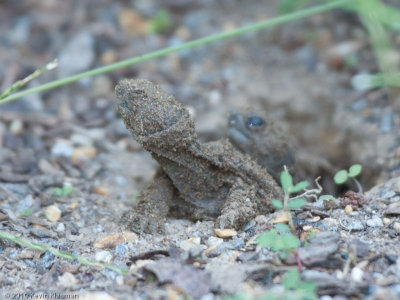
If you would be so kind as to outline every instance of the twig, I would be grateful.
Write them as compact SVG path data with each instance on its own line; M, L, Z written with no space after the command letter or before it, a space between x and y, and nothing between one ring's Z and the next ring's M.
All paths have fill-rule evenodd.
M130 259L130 261L135 262L135 261L140 260L148 259L154 256L159 255L169 256L169 255L168 251L162 250L153 250L155 251L151 251L134 256L133 255Z
M322 192L322 188L320 184L319 185L319 181L321 178L320 176L315 179L315 183L317 186L317 188L315 189L305 189L305 191L303 194L299 195L296 196L289 199L289 201L290 201L297 198L304 197L311 197L315 199L316 200L318 200L317 194L318 195Z

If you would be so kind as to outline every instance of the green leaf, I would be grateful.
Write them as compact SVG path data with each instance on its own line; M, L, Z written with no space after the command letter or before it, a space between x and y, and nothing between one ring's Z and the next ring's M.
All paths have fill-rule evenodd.
M171 27L172 23L170 13L167 9L162 9L157 12L157 14L154 18L150 20L150 28L152 32L157 33L163 32L168 30Z
M291 231L290 227L286 224L282 223L278 223L275 225L275 229L278 230L276 231L282 234L286 233L290 233Z
M298 290L301 291L301 299L308 300L314 300L318 299L317 294L316 296L317 287L315 283L313 282L305 281L301 281L298 286Z
M280 175L281 183L282 187L285 193L290 193L289 189L293 188L293 181L292 177L289 172L285 171L281 172L281 177Z
M325 195L321 195L319 198L319 200L323 200L322 201L334 199L335 198L331 195L327 194Z
M272 199L271 202L274 207L278 209L282 209L283 207L283 202L280 200L276 199Z
M292 289L296 289L300 280L300 276L299 272L295 269L289 269L285 274L283 278L283 284L285 288L289 290Z
M60 197L64 194L62 189L57 187L58 188L54 188L54 193L56 197Z
M279 251L279 255L281 259L281 260L285 260L288 256L288 252L286 251L281 251L280 253Z
M300 281L298 285L298 289L305 291L312 292L316 292L317 288L316 284L314 282L306 281Z
M335 174L334 178L334 182L339 185L345 183L347 181L348 177L348 172L345 170L341 170Z
M284 246L284 249L288 250L291 249L295 249L299 247L301 243L300 244L300 240L297 237L292 234L288 234L284 235L281 235Z
M348 176L352 178L356 177L357 176L361 173L362 169L362 165L360 164L356 164L352 165L349 169L349 171Z
M275 228L267 233L264 233L257 237L257 242L261 247L266 248L272 247L274 244L277 237L277 231Z
M303 207L303 206L307 204L307 202L305 198L304 197L300 197L289 201L287 205L288 208L291 209L299 209Z
M28 207L30 208L23 209L19 214L20 219L21 218L25 218L30 216L32 212L32 208Z
M290 189L290 193L297 193L304 190L305 188L309 186L309 182L307 181L302 181L298 183L295 186Z
M286 250L286 247L284 242L281 236L277 234L272 245L271 246L272 251L277 252L282 250Z
M73 189L74 188L70 185L64 185L62 189L63 194L66 195L70 195L72 193Z

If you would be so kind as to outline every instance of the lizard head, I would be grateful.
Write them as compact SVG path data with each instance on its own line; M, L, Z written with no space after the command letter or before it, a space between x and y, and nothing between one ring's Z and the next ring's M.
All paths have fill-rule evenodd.
M162 139L165 143L170 142L176 144L181 139L188 138L194 135L194 125L187 110L182 107L173 97L158 85L143 79L126 79L119 82L115 89L116 95L118 99L118 110L126 126L132 134L138 141Z

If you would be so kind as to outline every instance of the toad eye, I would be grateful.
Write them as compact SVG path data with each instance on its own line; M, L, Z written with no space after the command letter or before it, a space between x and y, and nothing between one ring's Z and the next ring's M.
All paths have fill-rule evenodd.
M260 129L264 128L265 124L265 123L264 119L258 116L252 116L247 119L247 125L249 129Z

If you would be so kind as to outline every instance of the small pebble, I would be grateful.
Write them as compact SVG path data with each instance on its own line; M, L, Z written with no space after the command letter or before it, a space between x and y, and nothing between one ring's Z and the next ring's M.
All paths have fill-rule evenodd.
M189 251L195 249L202 248L200 249L205 249L205 247L204 245L200 245L200 237L195 237L197 238L191 238L187 240L181 241L179 245L180 248L185 251Z
M38 166L40 170L43 174L48 174L60 176L64 173L60 170L56 168L47 160L42 158L42 159L39 160Z
M132 232L126 231L127 232L118 233L107 236L101 239L93 245L95 246L95 247L103 249L104 248L113 248L122 243L129 243L137 240L138 238L137 234Z
M111 195L111 193L110 189L104 186L95 186L93 189L93 191L94 193L99 195L106 196L106 197Z
M257 215L255 219L254 219L257 224L262 224L267 223L267 218L263 215L258 215L258 217Z
M128 246L125 244L118 244L115 248L115 252L116 252L118 256L123 257L125 256L128 251Z
M361 98L355 102L352 106L352 109L357 112L358 112L366 108L367 108L368 104L365 99L366 98Z
M346 205L345 210L346 214L349 215L352 211L353 213L353 209L351 205Z
M99 76L94 78L92 90L92 95L95 97L107 95L112 89L112 83L108 77L103 75L104 76Z
M118 300L105 292L89 292L82 295L78 295L80 296L79 299L84 300Z
M393 225L393 229L398 233L400 233L400 222L395 222Z
M386 227L387 226L392 222L391 219L387 218L383 218L383 223Z
M324 220L322 221L325 226L329 228L333 227L337 227L339 224L338 220L333 218L324 218L326 219L322 219Z
M230 238L237 235L237 231L233 229L215 229L215 232L218 237L223 238Z
M74 149L71 144L67 141L63 140L58 140L53 146L51 149L51 154L54 156L71 157L74 151Z
M366 221L367 226L372 227L382 227L384 225L381 218L377 217L375 217Z
M394 114L392 111L388 111L383 114L383 115L379 126L382 133L389 133L391 132L393 127L393 122Z
M272 224L282 223L286 223L287 224L289 220L289 217L287 213L286 212L282 212L282 213L272 220L269 222Z
M233 241L231 243L233 249L240 249L244 247L245 247L245 242L243 238L235 238L237 239L233 239Z
M247 232L253 229L254 229L255 225L257 224L255 220L251 220L243 227L243 231Z
M71 288L75 286L78 282L74 275L68 272L67 272L62 275L58 277L58 284L64 287Z
M360 283L363 282L363 278L364 272L363 270L357 267L354 267L351 272L351 279L356 282Z
M95 147L91 146L82 146L84 147L79 147L74 150L71 157L71 161L75 164L79 163L81 161L86 159L90 159L94 158L97 154L97 150Z
M110 263L113 257L111 253L108 251L100 251L95 254L95 260L101 262Z
M68 205L68 208L72 210L76 209L79 205L79 202L76 201L72 202L72 203Z
M41 263L43 264L45 268L49 268L50 267L55 263L57 259L51 252L47 251L46 251L44 255L42 256Z
M396 192L392 190L382 189L380 193L381 197L385 199L389 199L395 196L396 194Z
M209 102L212 106L216 106L220 104L222 97L220 92L218 91L220 90L212 90L209 94Z
M211 236L210 236L207 241L207 245L210 247L215 245L219 245L219 244L223 243L223 239L217 237Z
M47 219L51 222L56 222L60 220L62 212L61 211L56 205L49 205L45 210L45 215Z
M355 231L359 231L364 230L364 226L360 220L354 220L347 226L349 230Z
M72 141L74 145L79 146L85 146L87 147L92 146L92 141L91 139L87 137L87 135L75 133L70 136L70 140Z
M27 259L32 259L35 255L35 251L29 249L26 249L22 250L19 254L18 253L15 257L16 260Z
M388 215L398 215L396 216L400 215L400 202L396 202L391 204L386 208L385 214Z
M120 275L116 277L115 282L116 280L117 285L122 286L124 283L124 279L122 275Z
M65 227L64 223L59 223L57 226L56 231L59 232L64 232L65 231Z
M18 136L22 134L24 130L24 126L21 120L13 120L10 124L9 128L10 132Z
M99 141L104 139L106 135L106 133L105 129L101 128L93 128L89 130L88 129L87 133L90 139Z

